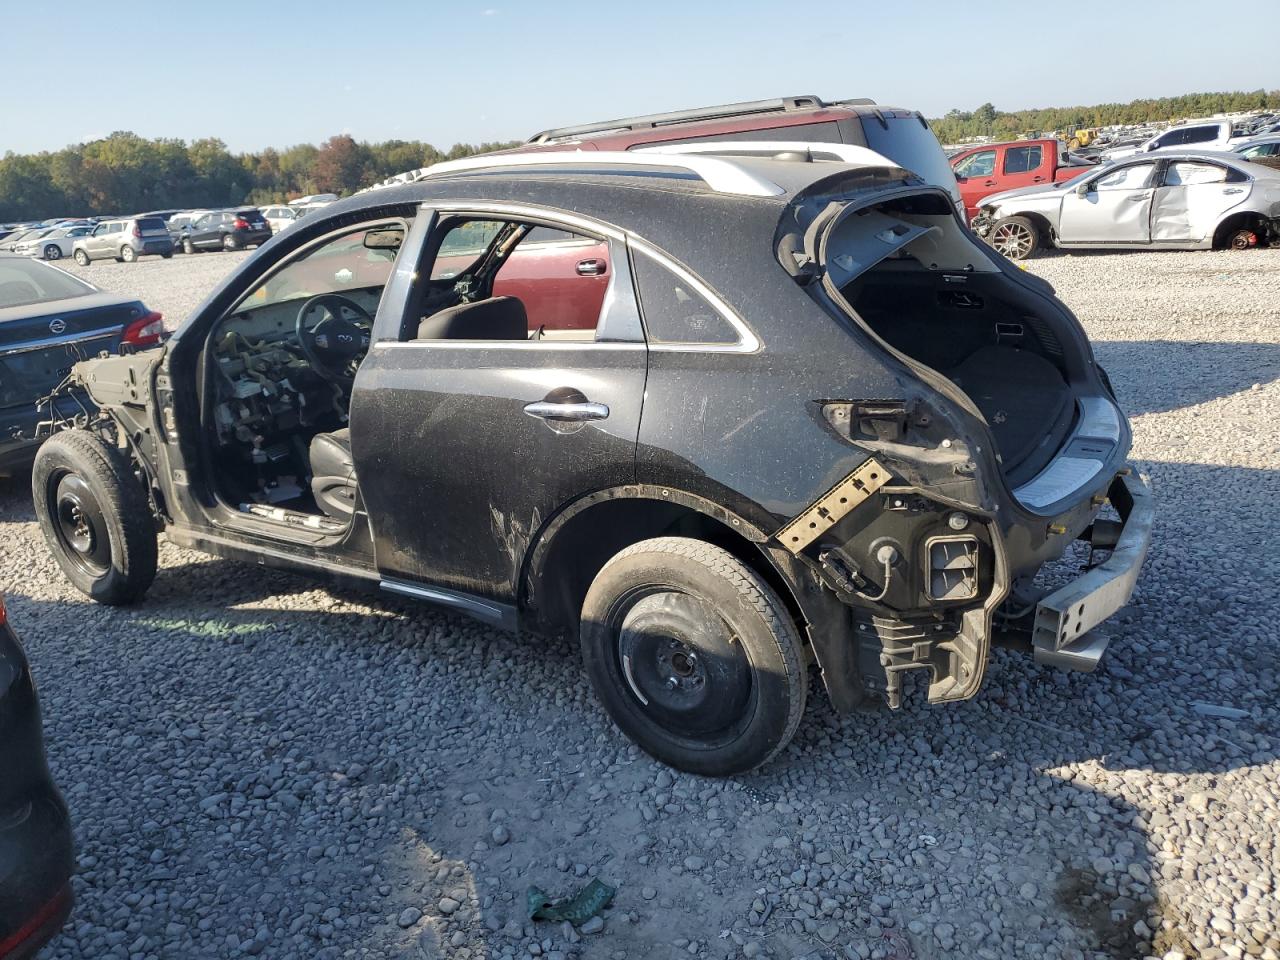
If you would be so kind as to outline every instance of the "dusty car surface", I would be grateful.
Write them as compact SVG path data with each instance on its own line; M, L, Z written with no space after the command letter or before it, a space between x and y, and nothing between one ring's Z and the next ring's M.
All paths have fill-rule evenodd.
M808 667L816 664L837 710L902 703L904 673L921 671L932 703L966 699L979 691L996 630L1043 662L1091 670L1108 642L1095 628L1127 601L1149 540L1150 493L1125 464L1131 433L1078 322L1047 286L976 240L957 215L949 193L872 154L865 163L713 155L701 154L524 154L446 162L407 184L370 191L314 213L246 260L160 350L80 362L74 373L101 413L64 419L37 459L32 481L37 515L59 564L79 589L108 604L139 601L156 573L156 528L181 545L427 600L505 627L578 636L588 674L608 714L647 751L680 768L718 776L745 771L775 756L793 735L805 706ZM1032 582L1040 568L1082 537L1096 550L1090 570L1051 593Z
M1145 156L1105 165L1062 184L1011 190L984 199L972 224L975 231L1011 259L1026 259L1044 247L1138 249L1247 249L1280 241L1280 171L1230 153L1200 152Z

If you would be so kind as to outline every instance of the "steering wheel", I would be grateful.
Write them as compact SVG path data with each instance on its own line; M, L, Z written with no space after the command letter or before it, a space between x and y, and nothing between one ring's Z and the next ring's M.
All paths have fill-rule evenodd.
M302 351L317 373L326 379L346 384L353 380L359 360L367 351L371 337L373 318L365 308L348 297L332 293L327 293L309 298L300 306L295 323L295 331ZM319 322L308 328L306 323L308 315L317 308L323 308L325 315ZM348 312L355 315L352 319L347 316Z

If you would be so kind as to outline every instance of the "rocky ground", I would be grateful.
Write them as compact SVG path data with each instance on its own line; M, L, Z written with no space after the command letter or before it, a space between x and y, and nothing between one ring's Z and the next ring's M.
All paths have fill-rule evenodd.
M162 569L145 603L131 610L96 607L71 590L48 555L32 516L26 479L0 481L0 579L41 688L51 763L73 812L79 852L75 915L48 953L55 958L607 957L1008 958L1279 957L1280 573L1280 250L1248 253L1152 253L1044 257L1031 263L1079 313L1134 422L1134 458L1155 486L1160 515L1146 569L1103 667L1093 675L1060 674L1012 653L997 652L980 695L963 705L931 708L913 697L900 712L840 718L816 695L794 744L763 772L723 783L676 774L633 749L598 709L571 645L510 636L422 606L317 588L306 580L162 547ZM100 286L134 292L176 321L241 254L89 267ZM616 898L595 933L524 919L526 887L567 894L596 876L618 886Z

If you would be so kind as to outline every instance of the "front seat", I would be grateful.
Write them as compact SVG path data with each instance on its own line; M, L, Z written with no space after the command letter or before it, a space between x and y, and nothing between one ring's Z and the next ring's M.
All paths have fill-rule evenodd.
M443 309L420 321L417 333L417 340L461 339L466 340L528 340L528 321L525 307L517 297L500 296L469 303L463 303Z
M314 436L309 446L309 460L312 474L311 487L316 504L329 517L342 520L349 519L354 513L357 484L351 450L350 429L344 428L330 433L320 433Z

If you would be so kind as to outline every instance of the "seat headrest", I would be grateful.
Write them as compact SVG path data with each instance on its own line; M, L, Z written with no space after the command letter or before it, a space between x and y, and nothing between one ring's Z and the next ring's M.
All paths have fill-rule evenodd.
M453 339L476 340L526 340L528 336L528 322L525 307L517 297L501 296L470 303L460 304L444 309L422 320L418 326L417 340Z

